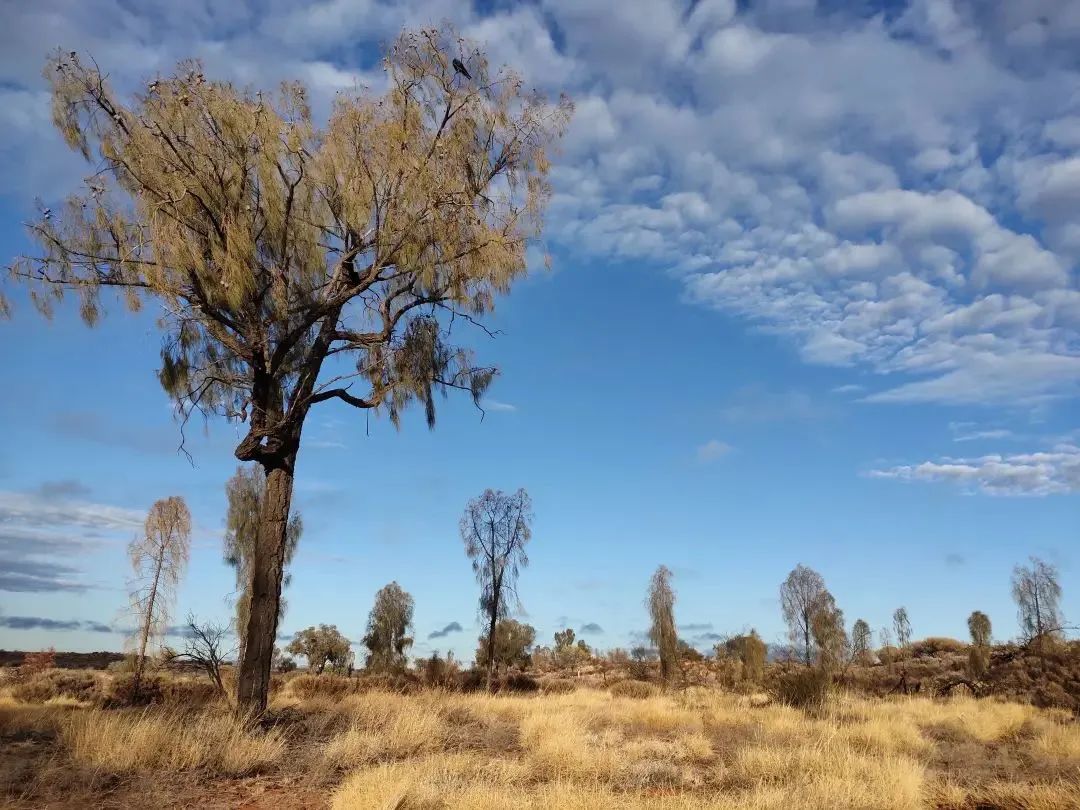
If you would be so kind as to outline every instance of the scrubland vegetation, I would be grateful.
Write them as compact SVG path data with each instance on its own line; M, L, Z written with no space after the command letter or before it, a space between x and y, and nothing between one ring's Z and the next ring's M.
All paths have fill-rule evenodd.
M878 697L839 688L801 708L785 704L784 675L809 672L803 667L768 664L761 684L720 682L731 675L719 662L699 662L687 669L685 682L667 689L656 683L658 664L649 669L650 681L629 679L628 672L586 664L575 677L563 672L518 674L517 692L460 691L484 686L486 675L456 681L452 689L427 686L423 671L389 677L294 673L275 677L269 713L259 722L244 720L202 680L178 673L147 675L165 685L153 704L143 707L109 707L110 686L124 675L83 671L41 671L28 679L51 684L32 694L7 685L0 698L3 796L12 807L209 806L372 808L748 808L926 808L1066 808L1080 806L1080 725L1072 712L965 694Z

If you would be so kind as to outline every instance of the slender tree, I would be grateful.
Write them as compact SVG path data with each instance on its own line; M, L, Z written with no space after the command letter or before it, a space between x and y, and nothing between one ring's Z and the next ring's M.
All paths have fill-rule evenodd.
M1028 566L1015 566L1012 580L1012 593L1018 607L1018 615L1023 639L1041 648L1044 640L1060 632L1064 623L1060 609L1061 590L1057 567L1033 555Z
M910 644L911 632L911 627L909 618L905 607L899 607L894 611L893 618L893 627L897 642L897 646L902 649L906 648Z
M363 643L369 650L366 663L368 669L390 671L403 669L407 662L407 652L414 640L410 634L414 611L414 599L395 582L391 582L376 594L374 605L370 612Z
M872 632L868 623L862 619L857 619L853 625L851 638L852 644L852 654L853 660L860 662L865 660L869 655L872 644Z
M662 678L667 682L673 677L678 664L678 640L674 616L675 594L671 585L672 572L665 566L661 564L651 577L647 603L651 622L649 637L659 653Z
M233 477L226 482L227 508L224 554L225 562L234 569L236 578L235 627L239 641L237 652L238 660L244 655L243 632L248 623L250 611L253 561L258 540L259 522L265 497L266 477L262 467L255 465L239 465ZM290 583L291 576L286 570L295 554L303 526L299 513L293 511L288 523L282 582L284 588ZM286 608L286 600L282 597L279 601L278 620L283 618Z
M147 647L151 640L162 636L168 624L176 588L186 569L190 550L191 517L183 497L173 496L156 501L150 509L145 523L143 535L132 540L128 550L134 573L131 594L132 607L137 619L134 642L136 650L134 676L137 691L145 669Z
M800 564L790 572L780 588L780 599L784 618L789 628L789 636L793 644L800 652L806 666L810 666L814 658L812 623L815 607L825 591L824 579L816 571Z
M968 671L970 676L974 678L981 678L987 671L989 664L989 656L992 631L990 618L984 612L976 610L972 612L968 619L968 625L972 644L968 656Z
M531 540L533 515L531 499L523 488L512 494L489 489L468 503L459 525L461 537L481 591L478 609L487 622L486 644L487 685L490 692L494 687L496 624L509 612L512 598L519 605L516 584L520 569L528 565L526 546Z
M240 711L265 709L286 551L295 466L306 416L316 404L334 399L359 409L384 409L396 425L405 404L419 399L432 426L437 393L462 388L478 402L496 370L476 365L458 341L453 327L476 322L526 269L526 245L538 234L549 192L547 148L563 131L572 110L566 98L553 106L508 70L493 75L483 54L447 28L403 33L386 52L387 91L341 94L325 127L315 126L303 85L288 82L273 96L206 79L199 63L184 63L125 103L93 61L59 51L45 67L52 89L54 121L67 142L96 167L86 191L53 210L42 207L30 230L41 252L13 263L12 275L32 285L36 305L47 316L65 291L78 292L83 320L92 325L100 318L100 290L112 287L133 310L153 300L164 335L160 380L184 419L197 410L246 424L234 454L265 469L266 486L252 566L251 603L238 682Z
M834 672L840 665L843 660L848 641L844 625L843 612L837 606L834 598L827 590L820 594L813 607L811 618L811 629L817 652L818 665L826 672Z

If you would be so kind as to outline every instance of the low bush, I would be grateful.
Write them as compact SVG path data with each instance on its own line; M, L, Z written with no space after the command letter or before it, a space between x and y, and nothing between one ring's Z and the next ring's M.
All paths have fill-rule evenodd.
M517 693L528 692L535 692L539 690L540 686L539 682L532 676L522 673L508 673L496 679L495 686L497 692L513 692Z
M541 691L545 694L559 694L572 692L576 690L577 686L576 682L571 679L563 678L556 678L543 681L541 685Z
M166 679L161 682L160 702L180 709L193 708L202 708L216 700L220 697L216 686L208 681L198 681L179 679Z
M24 703L42 703L52 698L63 697L86 702L92 701L101 695L97 677L91 672L75 670L43 670L34 675L20 679L11 689L12 697Z
M337 700L357 691L357 682L353 679L346 677L327 674L318 675L312 674L302 674L289 680L285 687L285 692L292 697L301 700L316 698L327 698Z
M963 652L969 646L965 643L952 638L944 637L929 637L922 640L913 642L910 647L912 657L933 657L944 654L953 654Z
M826 703L832 688L832 679L830 674L817 667L789 670L777 673L768 686L768 691L776 701L797 708L812 708L819 707Z
M653 685L644 681L634 680L623 680L612 685L609 690L613 696L637 699L646 699L655 696L658 692L657 688Z
M110 708L136 706L144 706L162 702L162 680L155 675L145 675L137 682L134 675L121 675L114 678L110 683L105 693L103 702L105 706Z

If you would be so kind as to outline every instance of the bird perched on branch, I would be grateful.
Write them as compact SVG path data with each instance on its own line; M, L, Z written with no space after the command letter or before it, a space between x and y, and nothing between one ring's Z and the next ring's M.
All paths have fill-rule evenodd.
M471 80L472 76L459 59L455 58L452 61L452 65L456 73L463 75L467 79Z

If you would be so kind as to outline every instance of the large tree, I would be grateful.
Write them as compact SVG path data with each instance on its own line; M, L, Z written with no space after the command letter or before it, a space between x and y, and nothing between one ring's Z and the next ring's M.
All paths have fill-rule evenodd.
M801 564L790 572L780 588L780 597L783 616L789 628L789 637L795 647L801 653L806 667L811 665L814 655L812 620L816 607L826 590L823 578L815 571Z
M149 511L145 522L143 534L130 541L128 551L134 573L130 594L132 606L137 622L134 638L135 650L135 687L137 692L144 671L148 644L152 639L161 637L167 628L176 589L186 569L190 551L191 517L184 499L177 495L156 501Z
M485 56L448 29L403 32L386 53L386 91L341 93L326 126L315 125L303 85L286 82L274 96L207 79L198 63L186 63L126 101L117 94L94 62L59 51L44 71L52 85L53 119L68 143L95 166L87 190L54 211L43 207L30 229L42 251L14 262L12 274L32 285L35 303L46 316L64 291L77 291L86 323L98 321L102 289L115 288L132 310L153 301L164 335L160 380L185 417L196 409L246 424L234 455L263 466L267 483L252 564L251 602L238 681L240 710L265 709L286 549L295 466L304 424L313 405L333 400L361 409L384 409L396 425L404 405L419 399L433 425L436 394L455 387L479 399L495 370L475 365L452 331L456 324L476 322L526 269L526 246L538 230L549 193L547 148L566 126L572 107L565 98L553 106L509 71L491 74Z
M227 510L224 543L224 559L235 571L237 596L235 602L236 613L235 626L239 641L237 650L238 660L242 660L244 653L243 632L248 623L250 611L253 562L258 541L259 523L265 497L266 477L262 467L248 464L239 466L234 476L226 482ZM283 587L287 586L292 577L286 570L294 556L303 527L301 516L294 510L288 522L282 581ZM279 598L278 621L285 615L286 599Z
M352 654L350 641L341 634L336 625L321 624L317 627L312 626L298 632L286 648L286 653L305 657L308 662L308 668L321 675L328 663L333 669L341 670L348 666Z
M905 607L901 606L894 611L893 616L893 628L896 636L897 646L903 649L909 646L911 635L911 626L909 617Z
M486 645L487 684L489 691L494 688L496 625L510 611L511 599L518 601L516 583L520 570L529 563L525 548L531 538L533 516L531 499L523 488L511 494L489 489L468 503L459 525L461 536L481 590L479 608L487 623Z
M369 669L387 671L403 669L407 662L407 650L412 646L414 639L410 634L414 610L414 599L395 582L391 582L378 591L367 622L367 630L362 643L370 650L365 664Z
M535 641L535 628L513 619L504 618L499 620L495 628L493 637L485 633L479 637L476 661L485 665L488 660L489 650L493 650L495 665L503 669L513 666L525 666L529 661L529 651Z
M868 623L862 619L857 619L853 625L851 637L851 645L852 659L859 663L864 663L869 656L872 644L872 632Z
M673 677L678 664L679 640L677 634L674 616L675 593L671 585L672 572L662 564L655 571L650 581L647 603L651 622L649 632L649 637L659 653L662 678L667 681Z
M1036 647L1041 647L1045 639L1060 632L1064 623L1060 608L1061 590L1057 567L1033 555L1028 566L1015 566L1012 580L1012 593L1018 607L1018 614L1023 640L1033 642Z

